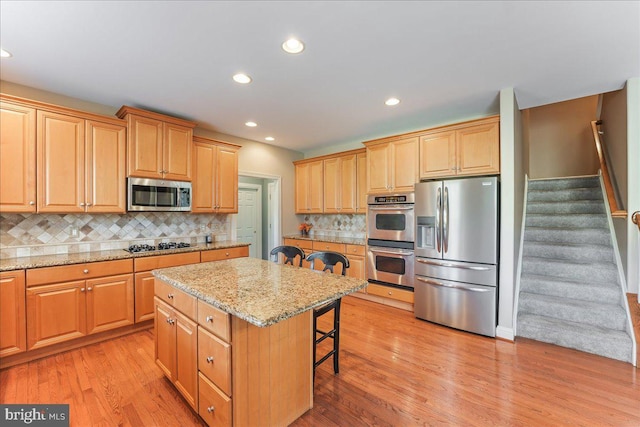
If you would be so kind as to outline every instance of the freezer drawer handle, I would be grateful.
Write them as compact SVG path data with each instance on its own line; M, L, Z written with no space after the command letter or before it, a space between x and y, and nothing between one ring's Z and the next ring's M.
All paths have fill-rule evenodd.
M459 290L479 292L489 292L493 289L474 288L462 287L454 285L446 284L441 282L433 281L435 280L424 279L420 277L415 277L417 280L432 285L445 287L459 289Z
M486 267L468 266L464 266L456 265L448 263L439 263L427 261L419 259L417 259L417 262L430 265L448 267L452 267L456 268L472 270L479 271L488 271L491 269Z

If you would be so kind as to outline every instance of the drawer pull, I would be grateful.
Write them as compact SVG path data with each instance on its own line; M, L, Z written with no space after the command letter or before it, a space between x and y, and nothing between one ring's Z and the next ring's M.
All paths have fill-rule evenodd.
M80 292L84 292L85 290L85 288L81 288L80 291Z
M206 316L206 322L213 323L214 317L210 315L208 316Z
M84 274L88 274L89 272L89 270L88 269L84 269L83 272Z
M168 324L173 325L175 322L175 320L169 317L166 320Z
M390 291L389 290L388 295L392 295L392 292Z
M206 358L206 362L209 363L213 363L214 359L214 357L212 356L210 356Z
M215 407L214 406L210 406L207 408L207 412L212 413L215 411Z
M174 298L174 294L170 293L167 295L168 300L169 299L173 299Z
M228 257L230 254L231 253L227 252L224 254Z

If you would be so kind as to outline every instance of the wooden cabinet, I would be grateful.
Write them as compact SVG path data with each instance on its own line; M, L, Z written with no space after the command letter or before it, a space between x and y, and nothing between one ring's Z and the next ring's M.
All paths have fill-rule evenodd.
M370 283L367 287L367 294L374 295L403 302L413 304L414 300L414 293L410 291L386 286L374 284Z
M201 212L208 213L238 213L238 154L239 146L216 141L200 137L193 137L193 155L192 212L197 213Z
M398 139L388 139L365 142L366 149L367 175L367 193L392 193L408 191L413 191L414 185L418 180L418 136Z
M324 204L323 213L355 213L357 205L357 154L349 154L330 158L324 159Z
M135 297L134 310L134 314L135 322L140 322L154 318L154 277L151 272L151 270L190 264L200 263L200 252L189 252L181 254L172 254L153 256L134 259L135 282L134 293Z
M316 160L314 161L308 161L294 162L295 166L295 207L296 213L302 214L323 213L323 204L324 200L323 185L324 177L323 160Z
M284 238L284 245L296 246L300 248L304 251L306 257L313 252L313 242L308 239L302 239ZM303 268L310 268L310 263L304 259L302 264Z
M29 107L0 100L0 212L36 212L36 109Z
M356 213L366 214L367 210L367 159L366 152L361 152L356 155L357 168L356 191Z
M221 249L217 249L206 251L202 251L201 256L201 262L219 261L220 260L236 258L249 256L249 246L240 246L242 247L237 247Z
M126 209L125 157L126 129L122 124L106 123L54 112L38 110L37 117L37 136L38 174L37 178L38 212L100 213L124 213Z
M347 271L347 275L359 279L366 280L366 268L365 246L359 245L345 244L345 253L350 262L350 266ZM361 293L366 293L366 288L361 289L357 291Z
M129 133L128 140L128 176L146 178L191 181L191 164L193 129L196 123L156 113L127 106L123 106L116 114L119 117L127 120Z
M348 276L366 280L365 257L365 245L346 244L334 242L328 242L317 240L285 238L284 245L296 246L302 248L307 256L315 251L332 251L341 253L347 256L350 266L347 272ZM315 270L320 270L325 266L318 260L315 265ZM343 273L339 264L334 271L335 275ZM305 260L303 262L303 268L310 268L310 263Z
M27 348L31 350L91 334L132 324L134 320L132 260L119 260L28 270L26 275L27 339Z
M0 272L0 357L4 357L26 351L26 324L25 283L25 270L16 270L18 271Z
M155 353L156 363L179 391L193 409L198 410L198 384L197 351L198 345L197 324L190 318L156 296L155 300L155 329L156 333L155 346ZM175 293L183 293L176 289Z
M450 126L431 131L420 137L420 179L430 179L457 176L484 175L498 174L500 170L499 141L499 117L491 117L491 118Z

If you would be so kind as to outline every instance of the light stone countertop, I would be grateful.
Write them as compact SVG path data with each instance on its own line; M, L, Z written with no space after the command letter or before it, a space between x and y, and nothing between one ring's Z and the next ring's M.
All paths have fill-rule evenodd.
M0 271L6 271L56 266L76 264L91 262L105 261L145 257L163 255L220 249L224 249L249 245L246 243L231 241L221 241L213 243L193 245L187 248L160 250L146 252L130 253L123 249L103 251L85 252L69 254L46 255L12 258L4 258L0 259Z
M152 274L157 278L222 310L259 327L269 326L368 286L365 280L344 276L252 258L232 259L153 270Z

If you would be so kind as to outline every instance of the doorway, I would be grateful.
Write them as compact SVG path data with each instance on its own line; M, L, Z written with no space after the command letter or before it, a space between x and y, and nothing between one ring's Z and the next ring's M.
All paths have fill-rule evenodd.
M249 257L256 258L262 258L262 187L259 185L244 183L239 183L238 194L238 219L236 228L237 236L237 241L250 244L249 249Z

